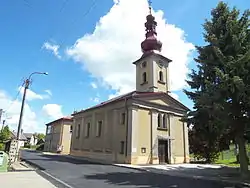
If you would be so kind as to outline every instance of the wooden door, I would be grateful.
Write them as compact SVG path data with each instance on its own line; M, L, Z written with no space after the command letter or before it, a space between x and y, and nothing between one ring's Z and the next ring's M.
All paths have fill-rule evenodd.
M159 163L161 164L168 163L168 142L165 140L159 140L158 143L158 151Z

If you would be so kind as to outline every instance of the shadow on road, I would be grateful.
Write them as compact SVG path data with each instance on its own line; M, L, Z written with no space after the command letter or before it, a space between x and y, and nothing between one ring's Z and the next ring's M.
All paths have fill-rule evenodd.
M43 153L30 150L26 150L25 152L36 153L38 154L35 156L25 156L25 159L31 161L53 161L69 163L76 164L96 165L107 165L100 162L92 162L84 159L80 159L69 157L71 156L57 155L51 155L43 154Z
M66 162L74 164L83 164L98 165L107 165L105 164L96 162L92 162L87 160L82 159L72 158L70 156L56 155L50 155L42 154L42 157L48 158L46 159L52 161Z
M180 175L182 174L186 176L199 177L215 178L223 180L228 180L233 178L235 179L239 179L240 177L240 173L238 168L234 168L224 167L218 168L200 167L196 168L176 167L168 167L166 170L148 167L148 168L145 169L152 171L150 172L162 172L166 174L170 174L171 173L175 174L175 173Z
M189 178L184 178L168 176L161 174L156 174L145 172L141 172L137 173L133 172L128 173L120 172L117 172L113 173L97 174L91 175L87 175L83 177L90 180L104 180L106 183L115 185L126 186L145 188L172 188L176 187L177 188L181 187L190 188L196 187L211 188L211 187L216 188L220 188L226 186L226 184L222 183L214 182L203 180L197 180Z

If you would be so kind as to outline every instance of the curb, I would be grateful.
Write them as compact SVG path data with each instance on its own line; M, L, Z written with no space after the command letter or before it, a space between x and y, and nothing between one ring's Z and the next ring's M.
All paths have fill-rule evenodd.
M246 187L250 187L250 184L248 183L240 182L228 180L222 180L214 178L208 178L197 176L180 175L173 174L169 174L163 171L163 172L158 171L154 171L154 169L152 170L153 169L147 171L149 172L159 174L161 174L175 177L179 177L192 179L199 180L211 181L221 183L225 183L232 184L238 188Z
M44 168L41 167L41 166L34 163L30 161L23 159L21 160L24 161L31 166L34 167L34 170L32 171L36 171L38 175L39 174L42 177L47 180L51 183L58 188L74 188L61 180L53 176L47 172L46 172Z

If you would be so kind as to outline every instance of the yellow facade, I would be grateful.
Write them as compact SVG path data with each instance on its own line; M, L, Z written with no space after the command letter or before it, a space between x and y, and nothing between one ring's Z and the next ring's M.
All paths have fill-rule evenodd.
M63 154L69 154L70 152L72 130L72 126L73 120L70 118L61 118L50 123L46 124L46 130L45 143L44 150L50 152L57 152L59 151L59 147L61 147L61 149L60 153Z
M131 98L115 102L108 103L100 107L93 108L82 112L75 113L73 119L73 129L71 150L70 154L76 156L81 156L101 160L112 163L150 164L157 164L166 162L171 163L179 163L188 162L189 151L188 150L188 142L186 125L184 125L180 120L181 116L185 113L185 109L180 110L181 107L177 101L175 101L175 106L172 106L173 110L169 111L165 107L174 104L173 100L167 104L166 102L169 97L161 97ZM158 154L158 140L162 140L169 140L169 146L168 161L160 161ZM166 128L162 128L158 127L157 122L158 113L160 115L169 114L169 122ZM101 134L98 136L98 122L102 121ZM88 130L88 123L90 123L90 130Z

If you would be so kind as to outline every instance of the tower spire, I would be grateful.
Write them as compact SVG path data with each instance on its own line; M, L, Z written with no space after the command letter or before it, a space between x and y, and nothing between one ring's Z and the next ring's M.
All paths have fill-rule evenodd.
M157 40L157 34L156 30L157 22L156 23L155 18L152 14L152 4L151 0L148 0L149 8L149 15L147 15L146 20L147 20L145 24L146 38L141 44L141 48L143 53L143 55L148 52L158 51L160 52L162 47L162 43L161 42Z
M151 16L152 12L152 1L150 0L148 0L149 8L149 13Z

